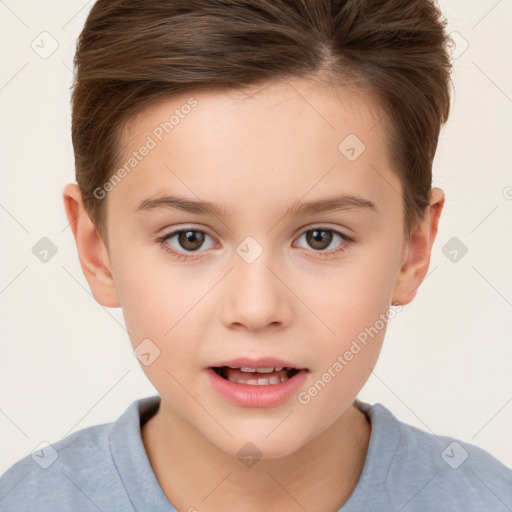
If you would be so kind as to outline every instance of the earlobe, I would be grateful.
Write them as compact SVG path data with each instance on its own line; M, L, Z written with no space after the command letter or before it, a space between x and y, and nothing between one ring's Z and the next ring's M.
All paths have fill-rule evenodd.
M392 303L397 304L405 305L411 302L415 296L418 288L424 279L428 271L432 247L437 233L440 216L443 208L445 199L443 191L438 188L433 188L432 191L430 204L426 209L423 217L412 229L410 238L407 244L407 257L405 262L400 270L395 286Z
M75 239L80 263L93 295L98 302L104 306L113 308L121 306L111 269L111 263L104 243L89 217L84 207L80 190L76 184L69 184L64 187L63 197L66 214Z

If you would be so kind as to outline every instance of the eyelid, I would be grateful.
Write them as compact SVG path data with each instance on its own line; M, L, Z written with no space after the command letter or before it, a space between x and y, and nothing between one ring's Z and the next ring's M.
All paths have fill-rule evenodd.
M337 232L341 234L345 238L352 238L348 233L353 231L348 228L337 225L332 225L328 222L324 223L319 223L307 224L303 226L296 231L296 237L302 234L307 231L318 229L323 229Z

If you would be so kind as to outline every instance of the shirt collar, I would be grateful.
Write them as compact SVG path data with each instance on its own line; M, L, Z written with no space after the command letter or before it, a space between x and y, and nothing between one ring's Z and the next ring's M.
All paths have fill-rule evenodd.
M141 433L141 425L157 412L162 398L156 395L134 401L117 421L113 423L109 435L109 441L112 459L135 511L154 512L177 512L163 492L154 473L143 444ZM391 412L380 404L371 405L357 400L353 403L370 420L371 432L368 449L361 476L352 494L339 512L358 512L365 501L365 496L384 491L385 480L381 470L390 466L400 441L400 424Z
M117 421L113 423L109 435L109 443L113 462L123 483L126 492L135 510L147 512L177 512L168 500L162 490L154 473L143 444L141 433L141 425L157 412L160 405L160 397L156 395L134 401Z

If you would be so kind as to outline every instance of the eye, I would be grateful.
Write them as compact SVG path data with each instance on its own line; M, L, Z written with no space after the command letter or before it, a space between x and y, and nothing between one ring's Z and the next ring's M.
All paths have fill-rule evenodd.
M304 238L309 247L314 249L315 252L319 252L323 254L315 254L315 257L323 257L325 252L325 256L329 256L342 251L346 250L349 243L353 241L351 238L334 229L325 227L316 227L306 231L297 239L298 241ZM336 248L332 250L327 250L333 243ZM338 244L336 244L336 239L338 239Z
M190 255L189 252L204 252L199 250L203 245L206 237L211 238L208 234L203 231L195 229L184 229L180 230L176 230L157 239L162 249L169 253L177 259L185 260L196 257L196 255ZM170 242L174 239L176 239L177 247Z
M200 256L201 251L199 249L203 248L206 238L214 239L204 231L196 229L180 229L164 235L156 240L161 248L171 255L175 259L183 261L192 260ZM325 227L315 227L304 232L297 240L299 241L304 237L308 245L313 249L314 256L319 258L332 256L339 252L345 251L353 240L353 239L334 229ZM336 248L336 239L338 239L337 248L329 250L329 246L333 244ZM215 242L205 249L215 246ZM175 243L171 242L175 238Z

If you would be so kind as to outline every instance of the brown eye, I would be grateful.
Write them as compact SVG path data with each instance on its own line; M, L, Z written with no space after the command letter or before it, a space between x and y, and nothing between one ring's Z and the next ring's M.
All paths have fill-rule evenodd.
M298 241L304 238L308 247L301 245L299 242L299 246L310 250L311 255L316 258L327 258L336 257L348 249L354 241L354 239L335 229L320 226L304 231L297 240Z
M333 231L331 230L317 229L306 231L306 240L309 245L313 248L317 250L325 250L330 244L333 238Z
M318 227L306 231L300 236L298 240L302 239L304 237L308 247L306 247L314 250L314 252L327 252L328 249L335 250L336 247L343 247L350 239L338 231L330 228ZM340 241L336 244L336 238ZM334 244L334 248L330 246Z
M195 252L198 256L206 250L215 246L215 242L211 236L201 230L193 229L184 229L171 232L157 239L160 246L168 252L177 254L184 259ZM205 242L206 238L210 238L211 241L209 247Z
M194 251L200 248L204 242L205 238L205 234L203 232L195 230L191 230L187 231L183 231L179 232L177 238L178 242L183 249L190 251Z

